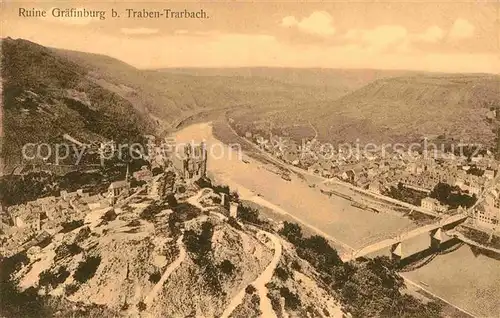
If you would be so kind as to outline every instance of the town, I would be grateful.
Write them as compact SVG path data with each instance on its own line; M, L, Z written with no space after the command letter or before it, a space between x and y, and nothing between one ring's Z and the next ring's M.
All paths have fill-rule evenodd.
M150 143L151 151L148 156L144 155L146 165L134 172L130 172L130 163L119 166L126 169L124 178L110 183L103 192L99 192L92 185L88 185L71 192L64 190L59 191L58 195L43 196L34 200L8 206L4 212L8 217L3 219L0 223L2 231L2 255L10 255L25 247L27 242L37 237L43 237L49 233L54 234L61 230L62 224L70 224L81 221L96 211L106 212L115 211L139 198L151 201L164 200L169 196L175 195L177 199L188 197L189 189L196 189L194 182L206 177L206 155L203 144L194 145L190 144L178 149L178 153L167 157L160 147ZM84 144L71 138L72 141L84 146ZM112 142L101 143L101 148ZM79 166L73 166L74 170ZM95 164L91 165L95 168Z
M402 148L393 151L380 147L371 147L369 151L354 153L341 148L327 147L314 138L300 144L288 136L268 133L261 130L243 131L237 127L233 127L237 133L267 153L289 165L323 178L339 180L374 194L392 198L419 207L430 212L443 215L455 213L458 208L467 209L474 208L469 211L470 217L469 224L475 228L491 235L500 233L500 186L497 182L499 163L492 152L488 150L473 152L464 144L461 153L436 149L432 151L413 151ZM477 200L483 195L485 200ZM285 173L282 178L289 179ZM235 121L229 119L230 123Z

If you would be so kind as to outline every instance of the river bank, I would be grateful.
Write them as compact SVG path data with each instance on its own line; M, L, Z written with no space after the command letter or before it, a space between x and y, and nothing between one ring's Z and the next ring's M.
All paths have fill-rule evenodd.
M211 124L206 123L189 126L177 132L177 141L205 141L208 147L222 150L222 154L208 156L208 171L220 182L226 184L232 189L237 190L243 199L250 199L256 196L261 197L311 226L333 237L337 240L353 248L358 249L376 240L395 235L415 226L411 220L397 214L375 213L352 206L350 201L336 196L328 197L315 188L311 188L305 179L293 174L290 181L285 180L279 175L265 168L266 163L251 157L243 161L235 151L214 137ZM423 281L431 286L430 291L436 295L480 317L492 317L500 311L497 302L500 297L500 268L497 261L482 256L477 257L467 251L467 247L463 247L454 252L437 257L427 265L402 275L413 281ZM273 218L286 218L286 216L268 211L264 215ZM334 244L336 248L342 249Z

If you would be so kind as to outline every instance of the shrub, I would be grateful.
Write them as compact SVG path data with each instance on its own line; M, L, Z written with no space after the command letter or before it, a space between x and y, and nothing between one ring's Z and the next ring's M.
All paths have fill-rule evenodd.
M255 306L257 307L260 306L260 298L257 294L253 294L251 298L251 303Z
M275 270L275 273L277 277L283 281L285 281L289 278L289 274L287 270L281 267L277 267Z
M159 272L155 272L149 275L149 281L154 284L155 284L159 282L161 278L161 274Z
M79 254L83 251L81 247L74 243L73 243L69 245L68 246L68 252L69 252L71 256Z
M108 222L115 220L117 216L114 210L113 209L109 209L111 210L106 211L104 215L101 218L103 221Z
M161 174L163 171L164 170L159 167L156 167L152 169L152 173L154 177L155 176Z
M240 205L237 210L237 216L242 220L249 223L258 224L260 223L258 210L254 209L253 208Z
M60 284L64 282L69 275L70 274L66 269L66 267L60 267L56 273L55 274L51 272L50 271L50 270L43 271L39 276L39 285L47 287L48 286L55 288Z
M52 241L52 236L48 235L46 237L42 237L41 241L40 241L35 245L43 249L44 248L49 245ZM37 240L39 238L38 236ZM46 234L45 232L44 234Z
M2 281L0 284L0 315L3 317L19 317L28 318L49 317L53 317L52 309L47 307L42 296L39 295L37 290L33 287L31 287L21 292L18 289L15 283L11 281Z
M80 227L84 225L84 220L82 219L78 220L74 220L60 224L64 228L59 232L62 233L67 233L72 231L75 229Z
M283 287L281 288L280 289L280 294L285 300L285 308L289 309L294 310L298 309L301 304L301 302L297 295L289 290L287 287Z
M130 184L131 187L134 188L142 186L146 184L146 181L141 180L137 180L134 178L132 178Z
M179 231L178 223L181 223L193 219L201 214L201 210L194 206L188 203L183 202L172 208L173 212L168 217L168 226L169 230L173 233L178 233Z
M74 240L76 243L84 241L85 239L89 237L91 232L88 226L86 226L79 230L79 231Z
M166 196L166 202L169 207L176 207L178 204L177 199L176 199L174 194L170 194Z
M248 294L252 294L256 292L256 288L254 286L250 284L251 285L249 285L245 288L245 292Z
M235 266L228 260L224 260L220 265L219 263L219 267L222 273L229 275L233 273L235 269Z
M137 227L141 225L141 222L137 219L135 219L131 221L127 224L127 226L132 227Z
M145 303L142 301L140 301L137 305L137 307L140 312L144 311L147 307Z
M219 273L217 267L213 264L209 258L203 258L203 260L204 264L201 265L203 269L203 278L211 292L217 295L221 293L222 291L222 287L221 283L219 279Z
M267 296L270 300L271 301L271 305L273 309L276 313L280 313L282 310L281 303L279 297L278 297L274 295L269 292L268 292Z
M175 212L181 215L182 216L184 221L186 221L196 217L199 216L201 212L199 208L188 203L184 202L182 202L172 209Z
M73 256L78 254L83 251L82 250L76 243L68 244L64 243L62 244L56 248L55 253L56 254L54 258L56 262L67 257Z
M242 227L241 226L234 217L228 217L227 222L229 225L238 230L242 230Z
M232 191L230 194L230 199L235 202L239 202L240 201L239 194L237 191Z
M27 256L26 251L13 255L0 261L0 282L7 281L9 280L11 274L20 270L21 268L29 263L29 259Z
M147 207L140 213L139 217L143 219L151 222L154 221L155 215L165 209L165 206L156 204L152 204Z
M101 257L97 256L92 256L81 262L79 264L73 276L78 283L84 283L89 279L93 277L96 271L99 266L101 261Z
M301 270L301 267L297 260L294 260L291 264L291 268L294 270L299 271Z
M283 227L279 232L279 234L283 236L289 241L293 244L298 244L302 241L303 237L302 230L300 226L298 224L285 221L283 225Z
M129 309L129 305L126 300L121 307L120 309L123 311L125 311Z
M202 225L202 232L198 235L194 230L189 230L185 231L183 241L188 251L196 255L197 259L205 257L211 250L211 240L213 233L213 225L209 222L204 222Z
M228 186L226 185L215 185L211 188L217 193L223 193L227 195L228 197L230 194L230 190Z
M303 240L297 250L298 255L302 258L310 262L313 266L321 271L329 272L334 266L342 265L343 263L336 250L329 245L328 241L324 238L317 235L315 235Z
M196 185L201 188L212 188L212 183L210 179L206 178L201 178L196 181L195 182Z
M74 294L79 288L80 286L78 284L72 283L74 284L69 284L65 286L65 294L66 296L70 296Z

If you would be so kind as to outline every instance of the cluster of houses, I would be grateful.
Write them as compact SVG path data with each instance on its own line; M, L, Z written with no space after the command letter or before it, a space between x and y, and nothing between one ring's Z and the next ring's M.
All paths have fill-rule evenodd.
M346 151L324 147L315 139L307 141L302 145L298 145L288 137L274 135L268 138L256 133L246 132L245 137L253 142L262 149L288 163L307 170L310 173L327 178L335 177L380 195L392 186L396 186L400 183L408 188L429 194L439 182L458 187L462 191L472 196L479 196L498 172L499 163L495 160L494 156L490 151L470 157L442 151L425 152L395 151L391 153L381 149L375 149L368 153L358 153L349 155ZM477 213L472 216L478 224L488 227L496 226L500 218L498 205L500 204L499 191L490 193L487 203L479 206ZM433 198L427 197L421 200L421 207L434 212L445 213L450 208Z
M500 231L499 223L500 225L500 185L496 185L495 188L490 189L486 194L484 201L480 203L473 213L472 218L474 223L478 226L486 229Z
M144 166L130 176L128 164L125 178L111 183L105 192L92 194L81 189L73 192L62 191L56 196L49 196L21 204L4 208L6 213L1 212L11 220L4 219L0 223L0 228L4 234L1 239L3 244L1 251L8 251L10 247L17 248L38 234L58 228L62 223L82 219L92 211L120 206L130 198L140 193L153 200L159 199L169 193L180 193L186 184L191 184L206 175L207 154L204 144L195 145L189 144L179 148L179 153L166 156L162 148L152 143L152 152L143 158L149 161L149 165ZM75 144L83 144L68 135L64 137ZM107 146L101 143L99 148L102 152ZM160 173L153 174L154 168L160 168Z
M493 165L483 168L481 176L470 173L471 165L467 164L439 164L432 162L425 165L418 165L414 163L408 166L406 171L410 173L405 175L400 179L403 184L415 187L420 188L424 191L431 191L436 184L440 182L459 187L462 191L477 195L483 190L487 182L493 179L496 173L496 169ZM479 169L475 165L475 169Z
M448 206L443 204L438 200L434 198L428 197L421 199L421 207L430 211L441 213L443 213L447 211L448 210Z
M174 191L174 185L176 181L191 183L205 176L207 159L204 145L189 145L184 146L179 156L172 156L170 160L155 161L151 167L144 166L130 176L128 165L125 179L112 182L105 193L90 194L82 189L72 192L61 190L59 196L50 196L41 198L26 203L8 207L6 212L12 219L10 223L17 228L24 228L28 227L38 231L47 226L49 227L54 224L59 224L75 217L76 214L87 213L93 210L106 208L115 205L120 200L132 194L131 178L133 179L145 188L147 197L157 200L164 191ZM161 175L154 176L151 168L161 165L163 171Z

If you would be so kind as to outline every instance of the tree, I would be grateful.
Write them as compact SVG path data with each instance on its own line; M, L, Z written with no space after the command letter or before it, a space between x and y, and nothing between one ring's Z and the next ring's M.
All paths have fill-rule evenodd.
M99 266L101 261L101 257L99 256L91 256L85 260L79 263L79 264L73 276L77 282L82 283L84 283L89 279L93 277Z
M343 264L343 263L335 249L331 247L327 240L325 238L318 235L315 235L303 240L300 250L304 254L309 254L311 258L315 260L317 264L320 269L328 271L331 267Z
M230 199L235 202L239 202L239 193L237 191L233 190L234 191L231 191L230 195Z
M237 210L237 217L244 221L248 222L249 223L258 224L260 223L258 210L253 208L240 205Z
M225 260L219 264L219 267L222 273L229 275L233 273L235 269L235 267L230 261L226 259L227 260Z
M176 207L178 203L176 197L175 199L175 195L171 193L172 194L167 195L166 198L166 202L169 207Z
M448 205L452 208L456 208L460 206L468 208L474 205L477 199L474 193L472 196L462 193L461 189L456 186L451 186L448 184L439 182L435 187L429 196L436 199L443 204Z
M283 225L283 227L279 232L279 234L283 235L289 241L293 244L299 244L302 240L303 236L301 228L298 224L285 221Z

